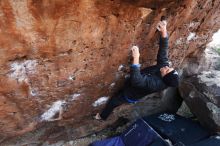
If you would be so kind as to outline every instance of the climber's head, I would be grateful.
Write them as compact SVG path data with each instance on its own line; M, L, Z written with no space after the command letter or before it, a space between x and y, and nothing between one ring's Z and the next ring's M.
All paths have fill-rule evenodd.
M166 66L164 68L163 66L160 70L162 78L163 76L163 81L164 81L166 85L174 87L177 87L179 83L179 77L177 71L170 67Z

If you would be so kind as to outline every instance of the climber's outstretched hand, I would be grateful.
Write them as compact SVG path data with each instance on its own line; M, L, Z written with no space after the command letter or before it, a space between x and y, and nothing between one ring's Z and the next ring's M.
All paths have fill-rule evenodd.
M132 53L132 57L135 58L139 58L140 57L139 48L137 46L133 46L131 49Z
M131 48L133 60L133 64L139 64L139 56L140 58L139 48L136 46L134 46Z
M163 20L164 21L160 21L157 25L157 30L160 31L162 37L164 38L168 36L167 31L167 21Z

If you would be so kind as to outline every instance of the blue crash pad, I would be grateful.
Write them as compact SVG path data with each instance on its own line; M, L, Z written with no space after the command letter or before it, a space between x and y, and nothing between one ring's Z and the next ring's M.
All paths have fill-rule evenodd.
M125 146L121 138L119 136L117 137L109 138L107 139L94 142L91 144L89 145L92 146Z
M140 119L135 122L124 132L120 136L123 141L125 145L126 146L151 146L149 145L155 142L159 142L161 146L162 146L166 145L164 141L151 126L148 125L147 122L142 119Z

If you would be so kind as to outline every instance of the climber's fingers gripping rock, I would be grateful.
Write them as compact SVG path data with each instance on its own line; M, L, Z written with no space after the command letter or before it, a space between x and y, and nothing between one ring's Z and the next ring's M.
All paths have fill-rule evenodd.
M157 25L157 27L156 27L158 31L165 31L166 29L167 23L164 19L163 21L160 21Z
M157 24L157 30L160 31L162 37L164 37L164 38L168 36L167 31L167 21L165 20L161 21Z
M140 57L139 48L137 46L133 46L131 49L132 53L132 57L135 58L139 58Z

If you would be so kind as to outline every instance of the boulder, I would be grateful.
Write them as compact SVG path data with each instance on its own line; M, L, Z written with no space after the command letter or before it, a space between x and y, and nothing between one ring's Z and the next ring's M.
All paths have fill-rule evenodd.
M220 56L216 50L213 48L209 47L204 51L206 52L202 55L202 59L198 59L197 70L198 71L195 75L195 70L193 71L188 70L188 72L182 80L181 85L179 90L180 90L181 95L186 103L189 107L192 112L204 126L208 128L213 132L220 132L220 65ZM191 71L191 76L190 74Z

